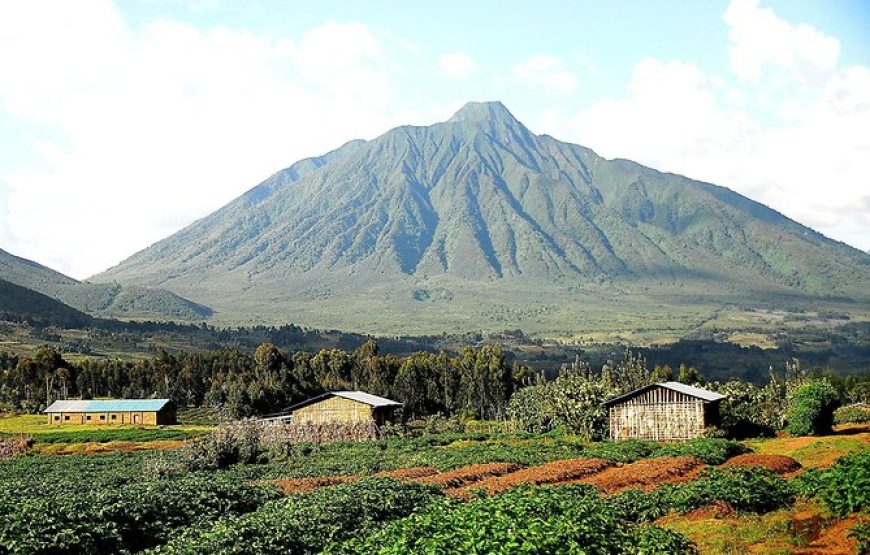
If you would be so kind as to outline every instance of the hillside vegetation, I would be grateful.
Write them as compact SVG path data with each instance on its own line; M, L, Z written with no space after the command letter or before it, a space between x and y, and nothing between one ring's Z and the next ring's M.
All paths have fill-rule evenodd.
M116 283L99 283L81 282L34 262L0 250L0 278L20 287L51 298L88 315L102 317L189 321L206 319L213 313L209 308L190 301L164 289L120 285ZM21 301L15 305L20 308L8 312L27 313L29 305ZM19 290L20 298L35 298L33 294ZM49 307L43 303L42 316L51 320L45 310ZM63 320L64 309L58 308L56 312Z

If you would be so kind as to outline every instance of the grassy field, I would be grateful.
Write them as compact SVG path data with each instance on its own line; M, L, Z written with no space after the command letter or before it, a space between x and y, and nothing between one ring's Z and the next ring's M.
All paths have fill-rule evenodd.
M0 413L0 433L11 434L23 434L30 435L86 432L91 433L96 431L105 432L123 432L131 430L158 430L163 429L183 432L202 433L209 431L213 426L205 424L182 424L171 426L113 425L98 426L85 424L77 425L49 424L45 415L23 414L19 415L4 413Z

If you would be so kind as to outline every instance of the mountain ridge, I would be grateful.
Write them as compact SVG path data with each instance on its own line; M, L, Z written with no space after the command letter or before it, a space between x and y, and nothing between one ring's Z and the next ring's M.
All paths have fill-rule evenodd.
M278 172L222 208L91 279L163 287L231 312L270 321L284 310L297 310L324 326L344 308L370 314L383 304L396 330L422 313L436 327L497 325L515 318L486 316L495 305L521 310L517 322L546 322L526 294L552 300L593 300L621 291L633 299L627 308L640 308L650 300L632 304L646 290L669 297L685 287L714 299L716 305L773 297L835 298L867 303L870 286L870 256L829 239L769 208L720 186L661 172L624 159L606 160L588 148L532 133L500 103L469 103L446 121L429 126L399 126L370 141L352 141L322 156L304 159ZM455 307L440 320L436 308L456 301L473 306L470 318ZM374 319L366 315L360 320L336 318L365 330Z
M32 260L20 257L0 249L0 279L57 301L70 309L96 317L111 317L165 320L201 320L211 316L211 309L165 290L133 285L122 286L116 283L93 283L77 280Z

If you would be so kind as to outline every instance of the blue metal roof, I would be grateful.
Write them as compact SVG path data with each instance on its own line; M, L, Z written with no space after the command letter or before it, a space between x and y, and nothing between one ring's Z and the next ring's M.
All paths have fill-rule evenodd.
M167 399L111 399L107 400L57 400L43 412L48 413L118 412L148 412L161 410L171 400Z

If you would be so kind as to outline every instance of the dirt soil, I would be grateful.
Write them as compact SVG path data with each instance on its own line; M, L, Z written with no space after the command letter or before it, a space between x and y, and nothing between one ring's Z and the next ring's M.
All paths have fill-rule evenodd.
M553 461L542 465L526 468L498 476L491 477L472 483L461 488L453 488L447 491L447 494L456 497L470 497L473 490L481 488L485 490L488 495L493 495L524 484L559 484L578 479L601 471L609 467L613 466L613 462L603 459L573 459Z
M852 527L858 523L857 518L851 517L845 519L829 520L822 517L816 512L809 511L801 513L796 513L790 525L793 533L807 535L812 539L806 547L796 548L794 553L804 555L853 555L857 553L857 542L848 536Z
M736 514L736 512L732 506L728 503L723 501L714 501L714 502L706 506L688 512L682 515L682 518L689 520L702 520L714 518L725 518Z
M706 465L701 459L691 456L672 456L640 460L636 462L620 466L609 468L601 472L575 481L588 484L598 487L608 494L616 493L628 489L652 490L662 483L680 483L695 480Z
M785 475L796 472L802 468L802 465L794 458L783 455L760 455L752 453L748 453L733 457L720 466L725 467L748 467L759 466L778 474Z
M518 470L522 466L512 463L489 463L487 464L479 464L466 466L452 471L445 472L432 476L428 476L413 480L420 483L436 485L446 489L463 487L490 477L503 475Z

